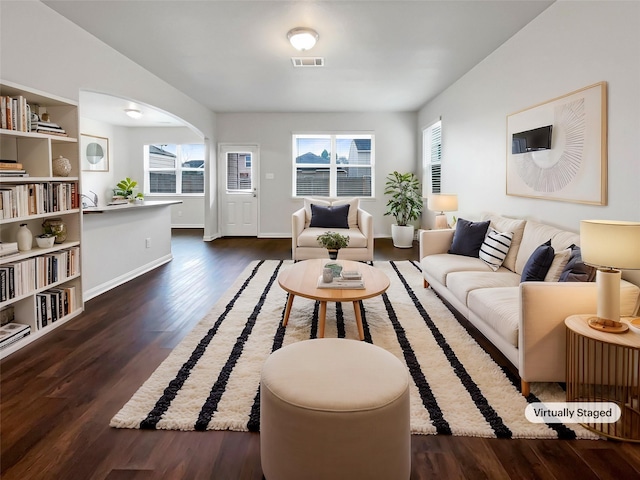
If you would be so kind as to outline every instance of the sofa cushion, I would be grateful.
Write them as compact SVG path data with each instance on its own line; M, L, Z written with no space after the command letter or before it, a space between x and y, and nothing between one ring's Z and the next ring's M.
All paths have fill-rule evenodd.
M359 198L345 198L343 199L332 200L331 204L332 206L349 205L348 224L350 228L354 227L358 227L358 218Z
M457 299L462 303L468 306L468 295L473 291L477 289L508 287L517 287L520 282L520 276L505 268L502 268L497 271L481 272L453 272L447 275L447 281L446 286Z
M309 227L312 215L311 206L312 204L316 205L327 206L327 207L331 205L331 201L327 199L321 198L304 198L305 220L305 228Z
M560 276L569 260L572 252L572 250L568 248L555 253L554 258L548 271L543 281L550 282L555 282L559 281Z
M570 247L573 244L579 245L579 234L574 233L559 229L555 227L532 221L527 221L524 228L522 241L519 248L514 272L521 274L527 261L535 249L541 244L551 239L551 245L555 251L560 251Z
M350 204L348 219L349 228L358 226L358 218L359 200L357 197L353 198L347 197L343 198L323 197L304 197L305 219L305 228L308 228L310 224L312 214L311 209L311 204L326 206Z
M513 235L513 232L498 232L490 226L479 251L479 258L486 263L495 271L503 264L510 247Z
M514 272L516 271L516 260L519 248L522 241L526 221L522 219L514 219L492 214L485 214L482 220L486 220L490 221L490 226L496 230L502 232L513 232L510 248L504 261L503 266Z
M518 334L520 313L519 310L519 287L516 286L512 287L501 287L480 289L476 289L470 292L468 298L468 307L498 334L516 348L518 347Z
M493 273L491 269L488 265L478 258L447 254L435 254L424 257L421 261L421 266L424 272L426 272L440 284L446 285L447 275L452 272L469 272L476 271Z
M525 265L521 277L521 281L543 281L554 259L554 250L549 239L548 241L538 247L532 254Z
M480 222L476 222L470 221L460 218L457 222L455 231L451 247L448 253L458 255L473 257L478 257L480 248L485 237L489 226L490 221Z
M571 247L571 255L561 274L560 273L559 281L564 282L590 282L595 280L596 273L596 269L593 267L585 264L582 260L580 247L573 245Z
M311 227L303 230L303 232L298 236L297 243L297 247L310 247L319 248L317 240L317 236L328 231L324 228ZM349 243L347 248L367 248L367 239L358 228L350 228L348 229L332 229L332 231L336 231L341 234L349 237Z
M311 216L310 227L333 228L349 228L348 221L348 215L350 206L348 204L337 206L324 206L311 204L312 218Z

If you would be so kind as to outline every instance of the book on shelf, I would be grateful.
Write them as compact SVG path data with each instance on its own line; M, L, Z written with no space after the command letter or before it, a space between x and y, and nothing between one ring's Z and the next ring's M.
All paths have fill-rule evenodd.
M365 287L363 279L355 280L346 280L341 277L335 277L332 282L326 283L323 281L323 277L322 275L318 277L317 288L326 289L364 289Z
M3 160L4 161L0 161L0 170L23 170L23 164L21 163L11 161L7 161Z
M31 326L12 322L7 324L0 327L0 349L4 348L12 344L30 334Z

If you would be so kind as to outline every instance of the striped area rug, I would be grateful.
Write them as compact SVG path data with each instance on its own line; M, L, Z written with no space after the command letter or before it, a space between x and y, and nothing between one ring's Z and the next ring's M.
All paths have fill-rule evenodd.
M266 260L252 263L206 317L191 331L110 422L112 427L146 429L259 431L259 383L261 367L270 353L288 344L317 337L318 303L296 296L287 328L281 326L287 294L277 284L278 273L292 261ZM497 364L478 345L431 290L423 288L419 264L413 261L373 263L390 277L391 285L384 295L363 301L363 319L365 340L388 350L406 364L411 378L411 433L506 438L598 438L576 424L533 424L527 421L524 413L528 401L564 401L564 391L556 384L532 384L532 394L526 400ZM358 338L352 304L328 304L325 337Z

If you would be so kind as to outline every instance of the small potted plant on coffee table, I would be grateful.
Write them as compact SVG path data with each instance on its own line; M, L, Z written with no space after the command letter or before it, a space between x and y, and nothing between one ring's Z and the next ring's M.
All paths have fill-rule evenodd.
M327 249L331 260L336 260L338 253L339 249L347 247L349 242L349 236L345 236L339 233L329 231L324 233L317 236L317 241L319 245Z

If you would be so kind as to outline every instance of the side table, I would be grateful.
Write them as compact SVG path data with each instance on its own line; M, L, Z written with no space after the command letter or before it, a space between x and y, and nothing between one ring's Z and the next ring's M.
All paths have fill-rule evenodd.
M631 329L623 333L607 333L590 328L587 322L592 315L573 315L566 318L565 323L567 330L567 356L566 397L568 402L614 402L621 408L621 417L616 423L583 423L582 426L605 437L621 440L640 442L640 335Z

